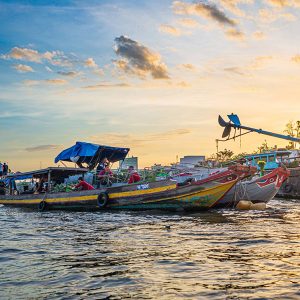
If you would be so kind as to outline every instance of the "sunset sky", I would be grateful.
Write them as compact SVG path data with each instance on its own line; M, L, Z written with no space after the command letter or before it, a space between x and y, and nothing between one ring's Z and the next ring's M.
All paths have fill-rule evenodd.
M216 151L215 139L221 137L222 129L217 122L217 116L236 112L244 125L282 133L288 120L300 120L300 0L279 0L161 1L124 1L105 0L91 1L0 1L0 134L1 138L0 161L7 161L13 170L27 170L54 165L54 157L63 149L72 145L77 141L84 141L131 148L130 154L139 156L140 167L149 166L155 163L167 164L176 160L176 155L210 155ZM220 149L231 149L236 153L255 150L266 139L269 145L285 146L287 142L254 133L242 138L241 148L239 140L220 144Z

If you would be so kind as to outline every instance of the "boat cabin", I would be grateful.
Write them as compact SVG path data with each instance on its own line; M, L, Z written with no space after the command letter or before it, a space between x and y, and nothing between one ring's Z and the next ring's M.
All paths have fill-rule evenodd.
M55 158L55 163L62 162L69 162L74 163L79 167L51 167L44 169L21 173L20 172L6 176L5 183L9 190L9 195L20 194L45 193L51 193L68 192L72 190L70 184L71 183L77 183L77 179L81 176L85 178L85 180L92 184L94 180L91 171L96 168L97 165L104 169L104 161L108 162L108 164L124 160L129 151L129 148L114 147L83 142L76 142L76 144L71 147L64 150ZM0 184L0 194L3 193L4 189ZM91 175L91 180L88 179Z
M32 171L27 172L11 174L6 177L6 184L9 188L9 195L19 194L48 193L53 192L56 186L63 184L69 179L73 176L84 176L89 170L85 168L54 167L49 167L49 168Z
M279 151L275 151L262 153L247 155L244 157L250 165L259 168L258 162L260 161L264 161L266 163L264 169L267 170L271 170L279 167L281 163L288 163L290 159L290 156L292 152L288 150L277 150Z

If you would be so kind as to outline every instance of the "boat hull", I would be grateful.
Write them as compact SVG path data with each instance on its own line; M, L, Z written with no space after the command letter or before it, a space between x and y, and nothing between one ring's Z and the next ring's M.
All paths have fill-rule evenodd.
M251 180L246 180L238 182L236 186L230 189L221 199L216 205L216 207L227 207L234 206L241 200L246 200L250 201L254 203L266 203L270 201L277 193L283 183L289 176L289 171L283 168L277 168L271 172L261 177L255 178Z
M285 198L300 199L300 167L295 167L293 168L289 168L290 174L289 178L287 179L281 187L276 195L276 197Z
M134 210L155 209L178 210L198 210L209 209L236 183L231 181L223 184L211 187L207 187L200 185L191 185L173 189L166 192L161 192L150 195L133 196L127 197L110 194L110 200L108 208L115 209L125 209Z

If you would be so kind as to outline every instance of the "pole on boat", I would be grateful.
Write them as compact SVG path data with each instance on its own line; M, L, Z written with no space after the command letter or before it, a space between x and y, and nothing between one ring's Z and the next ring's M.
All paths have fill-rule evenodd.
M50 192L51 190L51 171L49 168L48 175L48 179L47 192Z
M226 122L219 114L218 121L220 126L225 128L224 129L222 136L222 138L228 138L223 140L217 140L220 141L226 141L246 134L252 132L257 132L257 133L266 135L295 142L300 143L300 138L296 138L289 135L284 135L267 131L260 129L255 128L242 125L237 115L232 113L233 114L227 115L229 119L229 122ZM248 130L248 132L237 135L233 135L235 136L230 138L231 128L237 129L241 129Z

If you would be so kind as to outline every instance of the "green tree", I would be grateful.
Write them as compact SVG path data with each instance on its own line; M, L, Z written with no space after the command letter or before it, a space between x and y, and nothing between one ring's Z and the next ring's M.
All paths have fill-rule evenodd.
M289 121L286 125L285 130L283 132L292 137L300 138L300 121L292 122L294 121ZM291 141L290 141L288 145L285 147L288 149L295 149L296 147L296 143Z
M256 149L258 150L254 150L254 153L263 153L268 152L274 149L274 147L269 147L266 140Z
M218 161L223 162L230 160L234 153L234 152L225 148L225 149L216 153L216 157Z
M244 152L240 153L231 157L232 160L237 161L241 159L248 154L247 152Z

